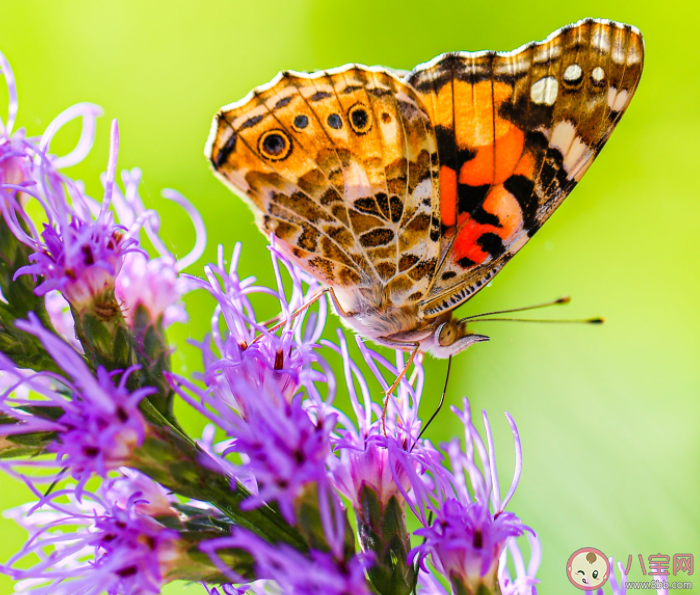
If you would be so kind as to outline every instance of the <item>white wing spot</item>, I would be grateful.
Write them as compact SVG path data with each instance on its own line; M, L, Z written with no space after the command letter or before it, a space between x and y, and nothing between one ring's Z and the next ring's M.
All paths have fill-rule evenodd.
M602 67L598 66L592 70L591 76L593 80L599 83L603 81L605 77L605 73Z
M570 64L566 69L563 75L564 80L571 83L577 82L581 79L582 75L582 68L577 64Z
M535 82L531 87L531 98L534 103L538 104L553 105L557 97L558 91L558 81L553 77L545 77Z
M608 92L608 97L607 101L609 106L612 111L622 111L627 104L628 100L628 92L625 90L623 90L618 93L616 87L611 87Z
M627 55L627 64L635 64L641 62L642 58L642 54L637 47L629 47Z

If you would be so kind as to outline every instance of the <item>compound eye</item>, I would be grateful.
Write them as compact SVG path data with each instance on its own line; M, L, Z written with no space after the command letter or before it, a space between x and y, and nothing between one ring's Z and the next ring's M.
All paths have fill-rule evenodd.
M291 152L292 147L291 140L285 131L275 129L265 132L260 138L258 142L258 149L262 157L272 161L281 161L288 157Z
M451 322L446 322L440 325L437 332L439 345L444 347L452 345L456 341L457 337L457 330L454 324L450 321Z

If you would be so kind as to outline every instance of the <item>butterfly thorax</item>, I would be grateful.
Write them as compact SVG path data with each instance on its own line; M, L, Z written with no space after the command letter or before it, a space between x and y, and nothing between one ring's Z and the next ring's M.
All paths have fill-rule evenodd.
M411 351L417 344L421 352L430 352L434 357L445 358L464 350L473 343L488 340L486 336L471 334L468 330L465 322L454 317L451 311L434 318L425 318L422 314L419 304L396 305L386 298L372 300L369 295L355 291L346 291L338 287L334 291L341 308L345 311L345 316L341 316L342 323L359 334L385 346Z
M367 295L357 291L348 291L341 288L335 288L336 296L347 316L342 317L344 324L360 334L384 345L395 347L405 344L409 350L415 342L420 342L433 333L436 327L436 320L423 320L415 304L395 305L389 300Z

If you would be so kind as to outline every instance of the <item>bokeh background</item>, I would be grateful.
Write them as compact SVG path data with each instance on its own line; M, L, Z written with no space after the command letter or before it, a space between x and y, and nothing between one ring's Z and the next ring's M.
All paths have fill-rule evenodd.
M700 556L700 432L700 268L698 162L700 155L700 55L697 44L697 2L610 0L590 2L409 0L336 2L316 0L118 2L2 0L0 46L14 68L20 95L19 125L36 135L63 109L78 101L94 101L105 108L93 154L68 174L85 181L91 195L100 196L99 174L106 167L109 121L118 117L121 131L120 168L139 166L144 171L143 195L148 206L160 210L167 244L180 256L190 250L195 236L186 217L159 196L163 187L179 189L197 205L207 223L209 239L206 257L189 271L198 274L221 242L230 250L238 239L245 245L241 271L271 282L264 243L246 207L213 177L201 153L214 112L285 69L314 70L354 62L405 69L450 50L512 49L586 16L604 17L634 24L646 35L646 70L634 101L601 156L559 211L491 285L461 309L465 314L524 305L565 295L573 296L572 305L548 314L569 317L605 316L608 323L602 326L490 324L478 327L493 338L456 358L448 394L450 404L468 395L476 409L487 408L493 423L502 484L508 485L513 466L512 438L502 412L509 411L518 423L524 447L524 471L511 509L538 532L543 545L540 593L575 593L564 572L571 552L588 545L618 559L634 558L631 578L642 577L637 555L689 553ZM173 363L180 372L198 370L200 361L184 339L205 334L212 305L205 295L188 296L191 323L173 327L169 336L179 345ZM445 361L427 361L426 409L436 404L444 377ZM0 558L5 559L24 541L23 532L4 519L0 521ZM28 500L26 490L2 476L0 507L5 508ZM444 412L429 432L438 443L458 431L452 416ZM200 587L177 584L166 587L167 594L201 593ZM56 141L57 151L74 143L78 125ZM0 577L0 593L11 593L11 582ZM201 431L200 420L185 420L194 434Z

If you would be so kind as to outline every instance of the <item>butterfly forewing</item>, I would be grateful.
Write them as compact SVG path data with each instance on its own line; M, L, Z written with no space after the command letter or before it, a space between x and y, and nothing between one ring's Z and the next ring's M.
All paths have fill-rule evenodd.
M360 291L364 289L375 303L387 299L398 303L422 298L432 280L439 253L439 209L437 179L437 144L431 124L414 90L386 70L352 66L309 75L286 72L242 101L223 108L215 120L207 151L217 172L250 201L262 232L275 234L278 244L287 255L329 285Z
M440 167L440 199L442 235L440 262L429 294L421 303L423 315L430 319L458 306L485 285L537 230L573 188L603 146L632 97L642 72L643 44L641 36L634 28L606 21L587 20L554 33L549 39L506 54L493 52L447 54L417 68L404 79L419 93L436 129Z

